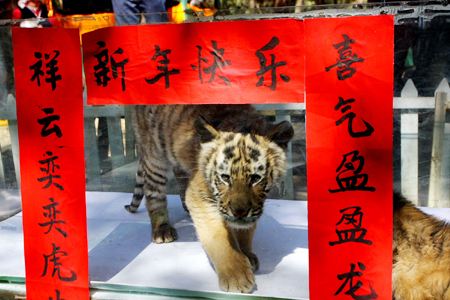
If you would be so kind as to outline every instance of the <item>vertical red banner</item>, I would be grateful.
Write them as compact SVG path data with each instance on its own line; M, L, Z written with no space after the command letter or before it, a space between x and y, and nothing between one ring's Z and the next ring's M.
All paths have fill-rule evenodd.
M391 299L392 247L392 143L393 121L393 16L359 17L305 20L306 59L306 113L307 131L309 241L310 269L310 300L331 299Z
M22 201L26 271L27 299L89 299L89 287L86 220L83 121L82 73L81 50L78 29L35 29L13 28L13 39L18 127L19 133Z

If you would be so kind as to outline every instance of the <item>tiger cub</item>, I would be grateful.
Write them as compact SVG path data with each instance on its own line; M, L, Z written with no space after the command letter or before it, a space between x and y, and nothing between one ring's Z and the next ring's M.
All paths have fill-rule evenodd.
M183 205L190 213L199 239L213 263L219 279L220 288L225 291L250 293L255 283L254 271L259 268L258 258L252 251L252 240L268 191L284 176L286 161L285 150L293 135L293 128L289 122L283 122L271 127L251 105L170 105L168 106L137 106L133 108L133 125L140 154L140 160L136 180L136 185L132 201L126 208L130 212L136 211L144 195L146 199L145 203L151 220L153 241L157 243L168 243L178 238L176 230L171 226L167 209L166 190L168 172L173 169L178 184Z
M411 203L398 194L394 194L393 269L393 291L394 299L399 300L419 300L450 299L450 225L427 214L414 207Z

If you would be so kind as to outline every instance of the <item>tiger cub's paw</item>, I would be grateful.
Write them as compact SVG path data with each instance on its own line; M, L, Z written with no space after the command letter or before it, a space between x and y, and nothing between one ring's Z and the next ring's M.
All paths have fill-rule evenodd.
M152 236L152 241L158 244L164 243L168 243L173 242L173 241L178 239L178 235L176 229L174 228L169 224L165 224L161 225L153 231Z
M248 259L245 255L240 253L237 259L232 261L228 261L227 265L218 269L217 273L219 278L219 285L222 290L227 292L242 293L249 293L253 288L255 284L255 278L254 274L252 270L253 269Z

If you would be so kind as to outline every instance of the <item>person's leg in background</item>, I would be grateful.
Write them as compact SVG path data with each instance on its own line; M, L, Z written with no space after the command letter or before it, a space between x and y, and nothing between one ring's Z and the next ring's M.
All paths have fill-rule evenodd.
M141 12L143 8L141 5L142 2L138 0L112 0L113 9L115 17L115 21L116 25L135 25L140 23L141 19ZM159 2L161 0L155 0L155 2ZM152 0L148 2L153 2Z
M144 16L147 24L149 23L168 22L169 22L169 20L167 14L166 5L166 0L144 0L142 1Z

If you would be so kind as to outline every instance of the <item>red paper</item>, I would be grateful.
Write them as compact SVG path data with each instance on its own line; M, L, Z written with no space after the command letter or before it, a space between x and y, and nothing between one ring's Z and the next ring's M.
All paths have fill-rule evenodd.
M393 68L393 16L327 19L245 21L162 25L128 26L102 29L85 35L83 39L86 79L90 104L264 103L302 102L306 81L307 113L310 285L310 299L391 299L392 235L392 112ZM69 29L31 29L13 28L18 120L19 128L27 291L27 298L64 299L70 297L84 300L89 298L86 228L84 164L82 87L81 82L81 57L78 31ZM105 69L97 68L100 61L105 63ZM97 76L107 69L106 77Z
M86 221L84 159L82 76L80 42L78 29L34 29L12 28L13 38L17 110L20 150L21 184L26 272L27 299L89 299L89 288Z
M311 19L305 21L306 59L306 105L308 176L308 195L310 278L310 300L333 299L391 299L392 241L392 192L393 72L393 16L360 17L325 19Z
M132 26L125 26L101 29L83 35L84 66L88 95L88 104L195 104L218 103L283 103L304 101L304 59L303 22L287 19L280 20L242 21Z

